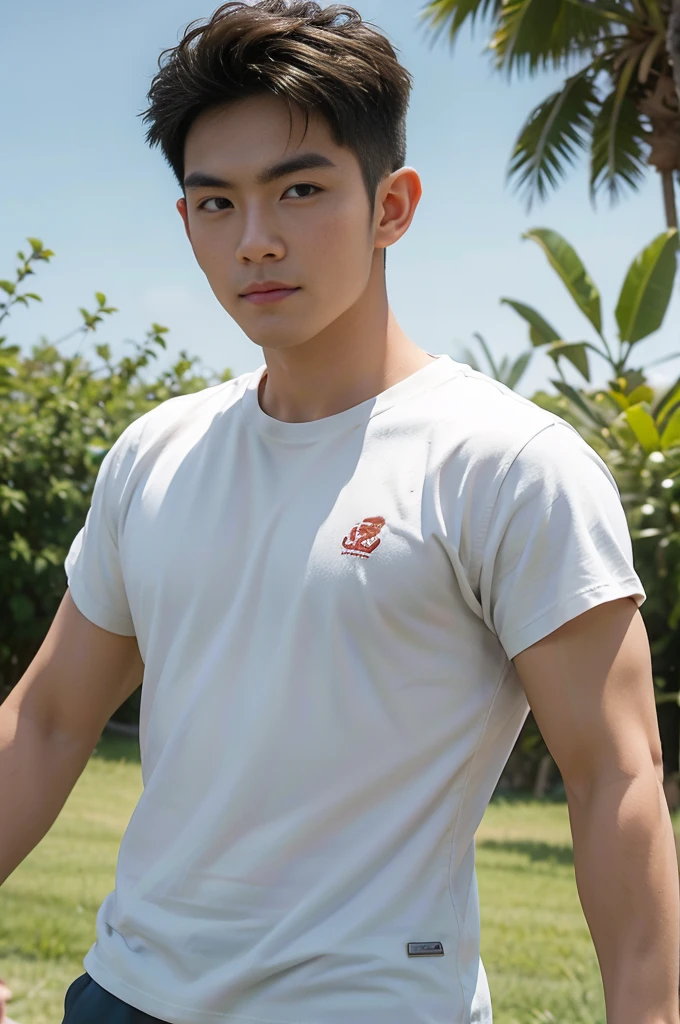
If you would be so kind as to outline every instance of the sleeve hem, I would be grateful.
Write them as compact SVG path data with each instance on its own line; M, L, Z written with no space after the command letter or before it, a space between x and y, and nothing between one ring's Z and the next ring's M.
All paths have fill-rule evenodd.
M81 586L76 579L69 579L68 583L71 596L78 610L90 621L97 626L111 633L124 636L136 636L135 630L130 618L116 615L106 608L93 601Z
M639 607L644 603L646 596L639 579L635 575L624 580L603 584L598 584L585 589L574 595L570 599L551 608L536 619L511 635L503 644L507 657L511 660L529 647L543 639L561 626L596 606L625 597L633 597Z

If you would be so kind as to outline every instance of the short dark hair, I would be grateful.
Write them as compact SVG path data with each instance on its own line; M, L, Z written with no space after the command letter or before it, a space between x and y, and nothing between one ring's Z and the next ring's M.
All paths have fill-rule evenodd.
M193 122L205 110L262 93L277 95L304 112L306 129L311 112L318 112L327 120L334 142L355 152L370 200L373 204L378 184L385 175L404 166L406 151L405 123L411 87L411 74L400 64L390 41L351 7L335 4L323 9L319 3L306 0L260 0L256 3L228 2L219 7L208 21L190 23L177 47L163 51L148 94L149 108L141 115L149 126L146 136L147 143L159 146L183 188L185 139Z

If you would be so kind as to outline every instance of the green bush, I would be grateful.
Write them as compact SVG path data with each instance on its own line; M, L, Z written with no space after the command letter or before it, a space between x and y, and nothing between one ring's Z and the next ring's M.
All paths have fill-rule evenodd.
M641 359L639 345L663 324L676 277L678 234L674 229L662 233L634 258L624 281L615 311L618 334L615 345L603 334L600 293L572 246L555 232L536 228L524 236L538 243L589 324L594 341L568 341L533 307L507 298L503 300L529 324L531 344L545 349L553 360L560 378L552 381L557 393L538 392L532 400L570 422L605 461L618 485L633 540L635 564L648 598L642 610L651 645L656 697L659 706L666 771L678 771L678 703L680 687L680 459L680 379L659 395L648 384L647 371L654 363L632 365L632 358ZM592 352L606 362L612 378L604 388L577 388L568 383L562 370L565 359L590 383ZM535 742L536 728L530 723L522 737L532 757L541 756Z
M636 373L611 383L608 389L578 393L578 401L566 396L555 397L540 393L533 400L571 422L607 464L618 485L632 536L635 566L648 596L642 612L651 645L655 690L664 747L664 764L667 772L674 773L678 771L678 703L680 696L680 490L680 381L658 396ZM641 392L646 395L645 402L638 402Z
M173 396L194 392L230 377L228 370L220 376L200 371L197 360L184 353L167 369L150 373L150 367L166 343L167 328L153 323L142 343L133 343L132 353L114 361L108 344L91 344L90 337L116 310L107 304L105 295L97 292L95 310L80 309L81 324L66 337L52 343L43 337L27 355L0 336L0 701L4 698L26 669L44 637L66 587L63 563L72 541L85 520L98 468L105 453L127 425L157 404ZM30 254L18 253L19 263L14 280L0 280L0 325L16 307L40 301L39 295L24 290L26 278L34 273L37 263L49 261L54 254L37 239L29 239ZM65 342L79 339L87 349L67 356L59 349Z

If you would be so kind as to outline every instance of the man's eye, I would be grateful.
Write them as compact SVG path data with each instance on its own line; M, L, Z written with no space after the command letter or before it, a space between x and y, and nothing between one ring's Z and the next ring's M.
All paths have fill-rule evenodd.
M321 190L319 187L306 183L302 183L291 186L284 194L285 197L294 190L303 190L303 194L294 196L292 198L306 198Z
M199 204L199 208L211 212L215 212L227 209L232 205L230 200L223 197L213 197L203 201ZM209 204L216 204L212 206Z

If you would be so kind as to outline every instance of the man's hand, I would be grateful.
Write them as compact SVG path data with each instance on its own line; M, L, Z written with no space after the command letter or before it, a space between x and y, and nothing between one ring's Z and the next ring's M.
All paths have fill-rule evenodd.
M11 999L12 992L2 979L0 979L0 1024L15 1024L6 1014L6 1002Z
M655 709L649 646L644 625L634 602L627 598L596 607L568 623L515 658L515 664L541 732L561 772L568 799L578 891L600 963L609 1024L679 1024L678 1002L680 942L680 905L677 864L671 822L663 792L661 748Z

